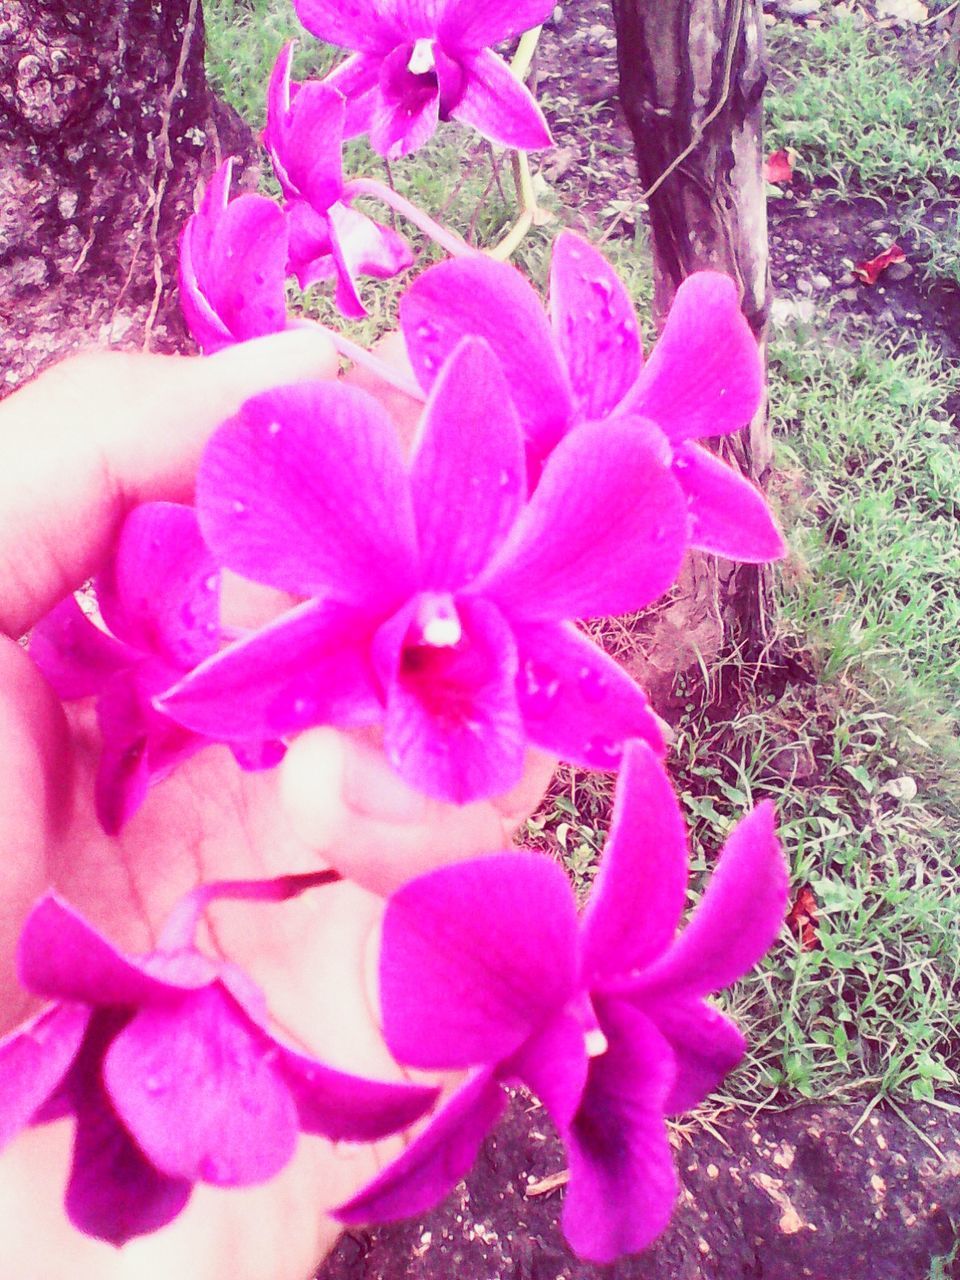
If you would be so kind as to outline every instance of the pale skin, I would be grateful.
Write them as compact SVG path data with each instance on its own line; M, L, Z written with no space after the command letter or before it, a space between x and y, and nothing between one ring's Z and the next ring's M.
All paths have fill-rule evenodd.
M198 458L209 433L250 395L278 384L337 376L336 356L321 335L302 331L276 335L205 359L96 353L67 360L0 404L0 984L0 1036L36 1007L15 979L14 950L23 920L36 898L52 885L124 950L147 951L174 900L197 884L219 878L260 878L333 866L349 879L283 905L220 904L209 912L205 945L237 962L263 987L281 1033L336 1067L383 1080L404 1078L378 1034L375 985L376 937L385 894L422 869L505 846L540 801L553 762L532 752L522 781L507 795L459 809L412 793L389 768L373 740L316 728L296 739L278 770L243 775L223 747L203 751L157 787L117 839L102 834L92 810L97 744L91 704L62 707L17 640L60 599L92 576L109 555L125 511L145 500L190 501ZM69 1161L72 1123L63 1121L26 1131L0 1154L0 1227L4 1272L21 1280L169 1280L305 1280L335 1241L339 1228L321 1211L346 1199L401 1147L400 1137L375 1146L338 1147L317 1138L302 1138L294 1160L277 1179L260 1187L231 1192L200 1186L176 1222L119 1250L78 1234L62 1212L62 1192ZM236 615L259 616L278 606L269 596L233 583L228 598ZM393 391L383 398L407 435L417 407Z

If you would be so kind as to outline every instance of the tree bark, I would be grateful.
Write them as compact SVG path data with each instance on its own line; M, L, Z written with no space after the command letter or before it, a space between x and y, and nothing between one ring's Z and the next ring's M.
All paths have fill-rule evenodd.
M640 179L648 203L655 272L655 310L661 322L680 283L692 272L710 267L733 276L739 286L742 308L759 342L764 345L769 299L769 280L765 191L763 175L762 98L767 77L761 0L613 0L617 36L621 102L634 139ZM732 642L753 652L766 642L771 604L770 571L693 556L687 573L692 619L674 618L672 628L700 627L700 654ZM743 432L720 443L720 452L753 481L763 483L773 452L765 406Z
M171 350L185 342L174 283L179 229L193 208L198 180L219 161L222 115L215 115L205 78L201 0L2 0L0 7L0 395L67 351L95 343ZM229 139L232 149L251 149L238 130Z

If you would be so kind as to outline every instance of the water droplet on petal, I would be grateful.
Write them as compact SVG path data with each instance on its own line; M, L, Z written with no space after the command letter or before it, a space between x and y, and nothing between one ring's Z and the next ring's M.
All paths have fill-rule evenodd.
M602 672L585 665L578 671L578 682L580 690L585 700L596 703L602 701L606 696L608 685L608 679Z
M597 768L612 770L618 769L622 761L623 751L622 744L605 737L599 736L589 740L585 747L585 752Z
M672 469L676 472L682 472L688 470L692 464L689 455L682 453L676 453L672 460Z
M637 332L635 322L629 319L621 322L616 331L616 337L617 345L623 347L629 342L635 341Z
M215 638L219 633L220 629L216 622L209 621L204 624L202 629L204 634L209 638Z
M528 659L523 663L522 674L521 693L524 699L523 711L537 718L548 714L560 689L561 683L555 672L532 659Z
M281 422L274 420L269 423L267 428L268 434L272 437L276 437L281 432Z
M511 472L505 468L500 471L498 478L498 483L500 487L505 489L511 485L513 481L513 477Z
M437 359L431 355L427 355L423 357L423 364L427 372L433 372L437 367Z
M246 503L240 500L235 500L232 504L232 512L236 517L241 518L247 515L248 511Z
M212 594L218 589L219 583L219 574L214 573L207 576L203 581L202 586L204 591Z
M438 334L437 326L428 321L423 321L416 326L415 333L417 338L423 341L436 341Z
M146 1092L152 1096L156 1096L166 1091L169 1087L169 1082L165 1077L155 1074L151 1074L146 1077L144 1081L144 1088Z

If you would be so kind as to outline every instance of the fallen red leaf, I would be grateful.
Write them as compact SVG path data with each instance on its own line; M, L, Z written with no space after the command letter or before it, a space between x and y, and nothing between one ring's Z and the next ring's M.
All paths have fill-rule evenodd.
M852 270L854 276L869 286L875 285L880 274L891 264L906 261L906 254L901 247L894 243L871 260L861 262L856 264Z
M799 890L786 918L786 923L798 939L802 950L809 951L819 948L817 915L818 905L810 884L804 884Z
M792 183L796 153L789 149L775 151L765 159L764 174L766 181L772 184L787 183Z

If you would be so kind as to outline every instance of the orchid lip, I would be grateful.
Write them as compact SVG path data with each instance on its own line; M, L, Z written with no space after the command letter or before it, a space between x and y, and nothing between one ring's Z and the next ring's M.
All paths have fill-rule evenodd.
M412 74L417 75L427 74L435 69L434 40L430 38L420 38L415 41L407 67L408 71Z

